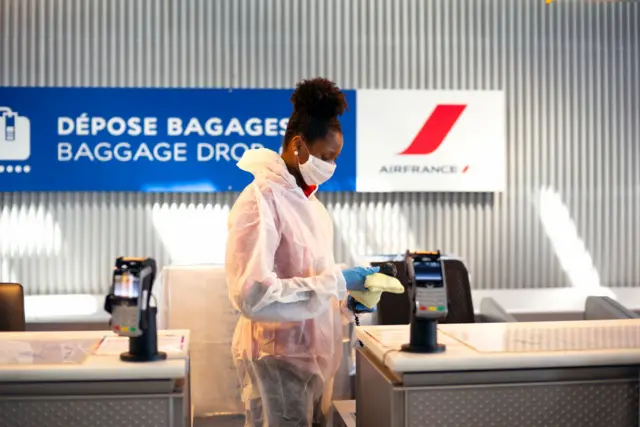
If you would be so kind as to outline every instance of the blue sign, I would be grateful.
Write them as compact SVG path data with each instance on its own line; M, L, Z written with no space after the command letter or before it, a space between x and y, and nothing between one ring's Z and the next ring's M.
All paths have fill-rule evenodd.
M0 87L0 191L133 191L200 192L239 191L252 181L252 175L237 168L236 162L247 149L264 147L279 151L292 108L290 101L292 90L243 89L239 90L206 89L124 88L36 88ZM355 191L356 167L356 91L345 91L350 109L341 119L344 136L344 145L334 177L321 187L321 191Z

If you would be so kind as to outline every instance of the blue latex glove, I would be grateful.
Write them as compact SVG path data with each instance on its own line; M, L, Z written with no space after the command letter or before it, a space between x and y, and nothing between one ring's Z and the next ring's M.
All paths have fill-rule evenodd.
M376 312L376 307L370 308L358 302L353 297L349 296L348 297L348 307L353 307L353 303L355 302L355 312L358 313L372 313Z
M381 269L378 267L361 267L360 266L347 269L341 271L345 279L347 289L351 291L365 291L365 281L366 277L372 274L378 273Z

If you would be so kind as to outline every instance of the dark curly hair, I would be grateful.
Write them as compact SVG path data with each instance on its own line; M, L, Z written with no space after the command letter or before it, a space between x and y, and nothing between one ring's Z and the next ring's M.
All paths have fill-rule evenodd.
M324 78L315 78L308 80L304 80L298 83L291 99L294 108L289 120L283 143L285 149L295 136L301 135L307 144L312 145L316 140L325 138L330 131L342 132L338 117L344 113L348 108L344 93L340 90L334 82Z

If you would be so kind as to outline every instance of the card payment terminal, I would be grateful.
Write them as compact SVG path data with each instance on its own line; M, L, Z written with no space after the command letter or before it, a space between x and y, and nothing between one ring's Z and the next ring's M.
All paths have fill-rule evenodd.
M440 251L430 252L413 252L407 251L405 258L408 278L408 292L411 303L410 343L406 344L402 347L402 351L421 353L438 353L445 351L445 346L437 343L437 321L445 318L448 311L448 303L445 274L441 257Z
M129 338L129 352L121 354L121 361L149 361L166 359L166 353L157 352L157 328L156 323L157 307L150 307L151 292L157 272L156 260L149 258L119 257L116 261L113 272L111 291L105 302L105 310L112 315L110 325L114 333Z
M415 304L416 316L423 318L432 318L437 320L445 317L447 313L447 292L443 266L441 261L439 252L418 252L414 253L409 253L407 257L409 261L407 266L409 279L414 284L413 288L415 292Z

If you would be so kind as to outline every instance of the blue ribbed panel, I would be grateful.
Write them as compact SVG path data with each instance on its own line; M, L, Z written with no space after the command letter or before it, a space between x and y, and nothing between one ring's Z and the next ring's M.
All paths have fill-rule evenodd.
M571 284L561 265L585 266L592 262L605 285L632 286L640 275L640 187L640 4L633 2L603 4L574 0L556 0L549 6L542 0L297 0L0 0L0 85L95 86L292 87L300 78L321 75L335 79L344 88L505 89L508 102L508 191L503 194L334 194L322 196L335 218L337 259L349 262L354 254L438 247L465 257L474 276L475 287L506 288L566 286ZM161 262L217 261L223 256L226 214L235 195L103 194L0 194L0 279L19 279L30 293L104 292L113 260L119 254L154 255ZM578 235L584 242L585 253L579 254L575 242ZM557 253L566 254L559 263Z

